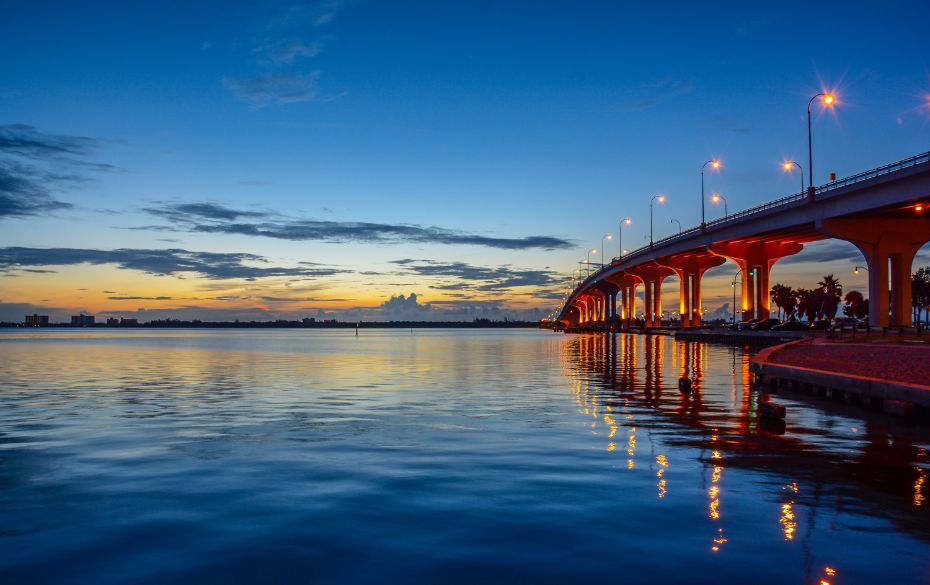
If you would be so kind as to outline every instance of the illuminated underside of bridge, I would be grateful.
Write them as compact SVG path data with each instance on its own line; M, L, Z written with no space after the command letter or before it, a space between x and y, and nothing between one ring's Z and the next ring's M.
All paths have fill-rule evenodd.
M701 325L701 280L705 271L730 259L739 267L742 281L741 304L743 320L770 317L769 276L773 264L781 258L799 253L806 243L831 238L850 242L862 252L869 269L869 316L872 326L911 326L911 266L916 253L930 238L930 152L865 172L713 221L664 239L613 260L579 283L566 300L557 319L568 327L619 324L627 329L635 314L637 287L643 287L643 313L647 327L658 325L662 316L661 285L666 278L675 274L680 281L679 310L682 328Z

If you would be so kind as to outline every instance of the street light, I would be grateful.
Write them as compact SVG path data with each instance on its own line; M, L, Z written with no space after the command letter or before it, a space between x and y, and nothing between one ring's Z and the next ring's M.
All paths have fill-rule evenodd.
M593 252L595 254L597 253L597 249L592 249L588 251L586 264L587 268L587 277L591 276L590 275L590 256Z
M602 237L601 252L601 267L603 267L604 263L604 239L609 240L613 239L611 234L606 234Z
M809 192L813 190L813 173L812 150L811 113L812 103L819 97L823 97L822 101L825 106L832 106L835 102L835 98L832 94L822 92L813 96L809 101L807 109L808 119L808 146L809 154L808 177L809 178L808 187Z
M803 169L800 164L792 160L783 162L783 168L786 172L790 173L792 171L792 167L796 166L800 172L801 190L802 194L804 190L804 174Z
M622 244L622 227L624 224L629 225L632 223L632 218L627 217L620 220L619 224L618 235L618 242L620 249L620 256L621 260L625 252L624 252Z
M726 198L718 193L713 193L711 199L713 203L718 204L721 200L723 201L725 213L724 218L728 217L727 200Z
M670 219L670 223L675 223L678 225L679 235L682 231L682 226L680 221L676 219Z
M650 201L650 247L652 247L654 242L653 237L653 202L657 200L660 204L665 202L665 196L661 194L656 194L658 195L654 195Z
M867 271L869 270L867 267L855 266L853 272L854 275L858 275L861 268Z
M705 197L704 186L704 176L707 165L711 165L713 169L718 170L721 165L720 161L716 159L711 159L703 163L701 170L701 230L704 231L705 227L705 206L704 201Z

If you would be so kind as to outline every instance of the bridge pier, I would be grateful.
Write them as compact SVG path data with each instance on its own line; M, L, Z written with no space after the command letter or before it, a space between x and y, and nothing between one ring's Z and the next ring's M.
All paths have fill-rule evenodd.
M914 257L921 247L930 240L930 223L924 219L824 219L819 226L821 232L832 237L845 240L856 246L864 256L869 270L869 322L871 326L888 327L908 327L913 325L912 310L911 270Z
M659 263L677 275L679 279L679 313L681 321L681 327L686 328L700 326L702 317L701 280L704 273L710 268L723 264L726 259L706 253L698 253L696 254L683 254L660 258Z
M653 327L661 325L662 308L661 303L661 286L665 278L674 274L674 270L652 262L634 268L628 271L629 274L640 279L644 285L644 315L646 327Z
M803 249L803 244L792 241L775 241L771 242L726 242L711 244L708 249L718 256L732 260L740 269L742 276L741 304L743 321L754 319L768 319L771 314L771 303L769 291L769 276L772 265L781 258L798 253Z

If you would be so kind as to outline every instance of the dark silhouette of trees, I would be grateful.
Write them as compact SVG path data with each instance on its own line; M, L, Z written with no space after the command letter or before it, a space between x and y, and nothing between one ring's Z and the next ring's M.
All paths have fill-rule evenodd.
M930 316L930 267L922 267L912 274L911 282L912 294L912 305L913 321L916 323L920 321L921 311L924 311L924 321L927 321Z
M795 290L795 297L799 314L805 317L809 323L817 319L821 305L820 291L810 289L800 288Z
M824 276L818 284L821 294L821 302L819 312L819 316L830 318L835 316L842 297L842 286L838 279L836 279L832 273Z
M861 292L854 290L846 293L844 299L843 314L847 316L861 319L868 314L868 304Z
M791 318L794 315L797 304L796 291L789 286L780 284L776 284L771 288L770 295L772 302L779 308L779 320L783 314L785 319Z

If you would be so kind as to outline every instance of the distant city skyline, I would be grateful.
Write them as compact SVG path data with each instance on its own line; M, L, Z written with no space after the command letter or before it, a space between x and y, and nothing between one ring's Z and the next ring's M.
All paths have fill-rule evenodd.
M799 191L798 171L785 172L784 161L797 161L807 174L806 105L811 95L826 89L838 96L834 109L814 111L815 184L930 150L930 54L921 51L930 7L894 2L882 10L788 2L776 8L744 5L623 7L609 3L386 3L328 0L313 2L159 4L155 6L55 3L10 3L0 26L0 50L13 57L0 65L0 321L18 321L37 312L62 322L82 312L107 317L224 320L327 318L346 320L539 319L556 307L573 270L592 248L611 258L620 252L617 223L627 216L622 245L629 250L649 242L649 198L667 195L654 209L656 239L701 222L700 168L705 160L720 158L721 169L706 173L707 195L720 192L730 213ZM852 274L861 257L852 245L826 240L775 264L771 281L810 288L823 274L835 273L846 289L867 290L865 274ZM710 314L731 302L732 263L707 272L703 302ZM703 201L708 219L723 216L723 202ZM669 280L665 307L675 310L677 283ZM925 249L914 266L930 263Z

